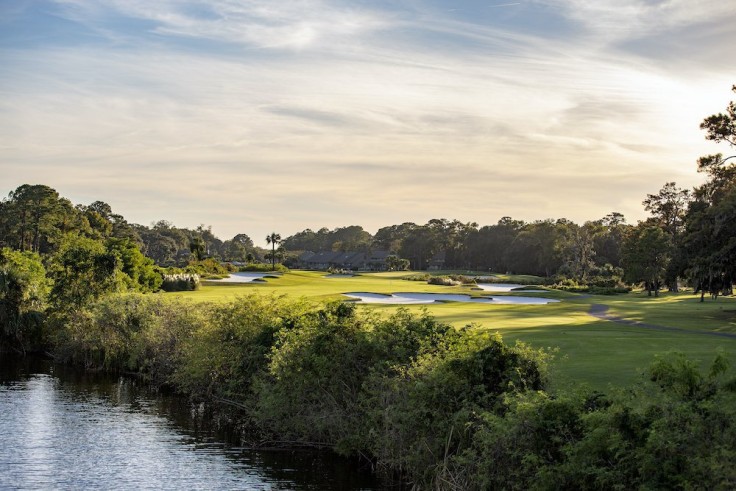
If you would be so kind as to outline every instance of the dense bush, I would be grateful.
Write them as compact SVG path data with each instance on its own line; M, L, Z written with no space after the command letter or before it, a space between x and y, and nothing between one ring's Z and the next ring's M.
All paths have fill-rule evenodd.
M137 291L145 293L158 291L163 280L158 268L154 266L153 260L143 255L136 244L128 239L109 238L105 243L107 252L115 256L118 268L116 272L116 280L119 286L119 290Z
M222 263L212 258L208 258L200 260L191 260L188 265L184 269L184 273L200 275L200 277L207 278L221 278L227 276L231 272L237 271L236 267L229 263Z
M328 445L347 455L371 455L379 468L415 482L427 482L444 457L458 452L467 441L465 429L477 410L497 411L503 394L542 388L543 378L540 354L523 347L508 347L496 336L482 336L465 329L457 330L426 315L414 316L403 310L388 318L379 318L356 313L351 304L334 304L311 315L301 317L299 325L279 332L268 373L258 385L258 416L262 425L289 439Z
M388 318L357 312L353 304L339 302L321 307L274 297L250 295L222 305L196 305L168 301L164 296L110 295L83 309L73 310L55 336L57 358L102 369L136 371L155 383L169 383L198 400L223 401L240 409L239 420L250 430L259 429L259 438L330 447L343 454L370 456L380 468L416 482L428 482L444 458L456 454L471 441L465 429L478 411L500 412L504 395L542 387L541 355L525 348L504 346L499 337L477 335L443 324L426 314L415 316L402 309Z
M428 281L431 277L432 276L426 273L418 273L416 274L408 275L401 278L401 279L409 281Z
M590 293L596 295L611 295L629 293L632 289L619 282L615 282L609 286L608 282L603 282L600 284L582 284L573 279L566 278L562 279L558 278L558 282L553 287L558 290L576 293Z
M464 484L461 489L733 489L736 484L736 470L732 465L736 452L736 380L722 380L727 365L724 357L718 356L707 376L703 376L696 365L681 355L671 355L658 360L650 367L649 376L655 385L619 393L609 397L600 394L566 393L555 397L542 393L523 393L509 398L507 411L502 415L484 413L478 418L471 445L462 453L453 457L445 469L445 479Z
M529 275L515 275L510 279L506 278L506 279L493 276L476 276L472 278L475 283L495 284L502 283L500 284L511 283L530 286L535 286L544 285L549 286L555 284L556 282L555 278L551 277L544 277Z
M198 290L201 285L200 277L196 274L182 273L176 273L174 274L164 274L161 289L166 292L185 291L191 291Z
M227 303L207 306L207 318L182 345L183 359L172 379L176 385L199 400L205 400L209 397L236 399L241 403L252 402L254 377L267 370L277 333L284 329L289 329L298 323L301 316L306 315L310 307L300 302L288 301L282 297L252 294Z
M343 454L369 457L378 469L422 489L676 489L680 488L733 489L736 485L736 379L725 380L728 366L725 356L718 356L707 375L680 354L659 358L648 371L651 385L608 395L580 391L544 392L545 354L522 345L508 346L497 336L444 325L427 314L415 315L401 309L388 318L357 309L352 303L317 305L255 294L218 305L175 303L162 296L126 294L99 299L87 308L74 310L55 335L57 357L95 368L136 371L157 384L170 384L197 400L223 402L250 437L271 444L324 446Z
M40 347L43 341L43 332L44 311L49 289L49 285L40 256L36 253L15 251L8 248L1 248L0 253L0 351L8 348L23 351Z
M475 278L464 275L449 275L447 276L432 276L428 278L428 284L440 285L447 286L470 285L474 285L476 282Z
M207 310L189 303L173 300L159 296L134 294L118 294L108 296L91 304L87 308L77 309L68 314L63 325L56 326L54 337L54 353L58 361L80 364L88 368L121 371L132 371L140 373L155 383L168 383L176 368L182 361L180 354L184 340L190 338L199 326L207 321Z
M428 279L427 283L432 285L451 286L457 286L461 284L461 282L451 279L453 278L442 276L433 276Z

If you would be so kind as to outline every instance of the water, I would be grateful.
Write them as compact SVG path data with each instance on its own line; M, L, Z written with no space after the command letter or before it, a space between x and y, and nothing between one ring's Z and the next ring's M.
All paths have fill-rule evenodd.
M302 451L256 451L240 449L226 444L227 436L210 428L184 399L160 395L128 378L112 378L81 373L40 360L16 360L0 354L0 489L236 489L259 490L378 490L379 485L366 470L358 469L356 463L338 458L326 452Z
M361 303L398 304L402 305L421 304L431 304L446 301L472 303L480 303L498 305L516 304L531 305L542 305L559 302L559 300L536 297L524 297L507 295L494 297L475 297L465 294L412 293L405 292L389 294L383 294L364 292L353 292L342 294L350 298L356 299Z

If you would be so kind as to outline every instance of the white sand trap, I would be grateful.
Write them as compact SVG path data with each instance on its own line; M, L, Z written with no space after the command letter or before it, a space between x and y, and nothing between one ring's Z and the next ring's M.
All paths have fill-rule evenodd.
M384 304L430 304L438 302L448 301L491 304L544 304L560 301L551 299L532 297L518 297L508 296L492 298L490 297L473 297L463 294L444 294L422 293L395 293L391 295L362 292L356 292L352 293L345 293L344 295L351 298L357 299L363 303Z
M512 296L501 296L493 297L493 304L503 305L504 304L512 304L535 305L545 305L551 303L557 303L561 301L556 299L551 299L539 297L522 297Z
M480 283L476 285L480 289L484 291L500 293L507 292L512 292L521 288L525 287L525 285L517 284L491 283L486 284ZM548 291L546 290L535 289L537 290L519 290L520 293L524 293L528 292L533 293L543 293Z
M250 283L254 281L262 280L265 276L273 276L275 273L249 272L238 272L230 275L226 278L220 279L209 279L204 281L209 281L221 283Z

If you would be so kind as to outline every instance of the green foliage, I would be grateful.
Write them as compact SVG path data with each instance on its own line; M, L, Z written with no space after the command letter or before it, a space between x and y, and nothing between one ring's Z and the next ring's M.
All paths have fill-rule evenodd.
M410 261L407 259L403 259L396 255L393 254L386 257L385 263L388 271L405 271L409 269L410 265Z
M731 465L736 454L736 379L730 378L729 358L721 353L707 372L678 353L657 358L647 373L652 385L606 395L582 391L544 392L546 355L522 345L506 346L499 336L452 328L425 313L417 316L402 308L388 318L339 302L320 307L279 297L252 295L219 305L177 303L155 295L122 294L104 297L70 313L65 324L54 334L57 357L96 368L137 371L156 384L167 383L199 400L216 400L238 408L237 420L259 430L258 438L329 447L343 454L370 456L378 469L415 484L418 489L672 489L699 486L708 489L729 489L736 485L736 472Z
M280 234L273 232L266 237L266 242L272 246L272 250L270 254L271 261L272 267L272 271L275 271L275 266L277 257L276 246L283 242Z
M205 256L207 251L205 242L201 237L197 236L191 240L189 247L191 253L194 257L196 261L202 261Z
M101 242L79 236L67 235L57 253L53 256L49 273L54 282L50 295L51 303L55 311L61 312L83 307L106 293L111 293L117 289L116 272L119 268L118 259L115 253L109 252Z
M207 311L183 302L175 302L158 296L134 294L118 294L105 297L89 304L86 308L70 312L65 323L54 332L54 352L58 360L82 365L86 367L118 371L122 370L138 372L154 383L160 384L169 382L175 369L181 362L180 350L185 339L190 339L194 331L205 321Z
M8 199L2 209L3 215L0 219L0 241L5 245L22 251L47 252L53 251L64 231L72 224L81 228L80 220L76 219L78 214L71 205L69 201L59 197L58 191L44 185L32 185L24 184L9 193Z
M417 281L428 282L432 277L430 274L426 273L415 273L417 274L413 274L406 276L402 277L401 279L408 281Z
M369 449L388 470L399 471L413 481L425 484L432 481L446 461L462 452L473 437L473 423L481 412L496 413L502 411L504 395L523 391L541 389L544 381L542 369L544 356L523 346L510 347L502 343L500 336L471 336L467 330L440 332L436 342L394 368L391 376L373 377L369 384L369 394L364 403L370 427Z
M463 283L446 276L432 276L427 280L428 284L446 286L457 286Z
M191 260L184 269L185 273L198 275L204 278L212 277L217 278L221 278L236 270L236 268L230 264L224 264L212 258L208 258L200 260Z
M576 293L589 293L595 295L613 295L629 293L632 289L626 286L617 278L593 276L589 278L588 284L582 284L573 279L556 277L557 281L553 287L558 290Z
M295 251L311 251L315 252L320 251L367 251L370 247L372 236L360 226L349 226L345 227L340 227L333 230L323 228L315 232L309 229L297 233L283 240L283 246L286 250Z
M453 274L454 275L440 276L428 276L428 284L447 286L469 285L473 285L476 283L476 279L470 276Z
M33 347L38 347L42 342L42 331L45 306L49 288L44 269L40 256L36 253L15 251L8 248L1 248L0 253L0 329L0 351L8 347L25 351Z
M648 373L659 388L637 389L606 396L597 393L569 392L553 397L543 392L514 395L507 400L507 410L503 415L483 413L478 419L476 431L468 449L453 459L445 468L445 474L455 481L465 483L465 489L731 489L736 483L736 472L731 464L736 454L736 402L722 379L727 367L726 357L717 356L708 375L704 376L696 364L680 355L673 354L656 360Z
M277 344L273 351L268 376L262 379L258 387L258 417L262 424L276 433L290 439L337 446L344 450L353 450L355 446L351 442L362 427L358 407L362 382L376 358L368 333L356 319L354 305L335 303L323 309L297 318L294 328L279 331Z
M708 176L707 182L696 189L686 217L683 253L685 259L687 273L695 288L703 293L708 292L715 298L721 293L733 294L733 283L736 278L736 248L734 244L736 216L736 167L733 163L736 155L724 158L721 153L702 157L698 161L699 172L705 172ZM730 101L726 114L716 114L705 119L701 124L701 129L706 130L706 139L729 144L732 149L736 146L736 102ZM731 89L736 93L736 85Z
M288 301L283 298L251 294L226 304L206 307L207 322L203 322L182 345L183 359L173 378L177 386L198 398L214 397L232 399L242 402L252 401L252 386L254 377L268 370L269 356L279 330L295 325L309 308L303 304Z
M128 291L150 292L158 290L162 282L162 276L155 268L152 261L141 253L137 245L128 239L109 238L104 242L69 234L64 238L57 253L51 257L49 271L53 284L50 297L53 309L57 312L67 312L71 310L84 307L100 297L113 292Z
M258 385L260 422L275 432L291 439L331 445L343 454L371 454L383 470L400 473L413 481L426 482L447 453L455 454L466 440L464 429L478 409L494 410L503 393L542 388L542 356L522 346L510 347L504 345L499 336L480 336L439 323L427 315L413 316L403 309L386 319L357 314L351 304L334 304L310 316L302 317L295 328L279 332L268 376ZM455 435L448 447L449 434Z
M117 263L120 269L119 281L123 284L126 290L139 291L143 293L158 291L161 286L163 280L162 276L155 267L153 261L142 254L137 245L129 239L124 239L110 238L105 243L108 253L115 255Z
M630 231L625 240L623 250L623 262L625 269L625 279L631 283L637 283L644 282L647 289L651 295L652 290L657 296L660 286L664 280L666 271L671 258L672 250L672 241L661 227L642 223Z

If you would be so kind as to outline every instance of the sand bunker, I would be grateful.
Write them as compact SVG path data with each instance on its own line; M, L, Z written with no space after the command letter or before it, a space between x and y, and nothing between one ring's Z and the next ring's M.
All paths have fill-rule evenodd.
M476 285L480 289L484 291L500 293L507 292L512 292L525 287L525 285L517 284L493 283L480 283ZM531 290L519 290L520 293L524 293L528 292L535 293L543 293L548 291L546 290L537 289Z
M535 297L526 297L502 296L493 298L489 297L473 297L463 294L407 293L382 294L363 292L344 293L345 296L359 300L363 303L386 304L399 304L403 305L414 304L429 304L447 301L492 304L526 304L539 305L560 302L558 300Z
M234 273L227 277L228 278L207 280L205 281L209 281L221 283L250 283L254 281L261 281L265 277L274 275L274 273L250 272L237 272L239 273Z

